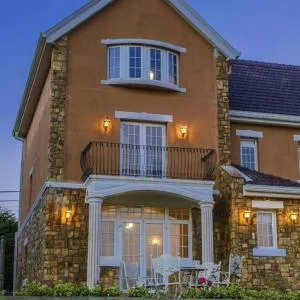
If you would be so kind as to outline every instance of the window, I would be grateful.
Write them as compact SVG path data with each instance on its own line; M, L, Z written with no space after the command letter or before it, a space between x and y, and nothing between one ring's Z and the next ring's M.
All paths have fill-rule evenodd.
M274 212L257 212L257 245L258 247L267 248L277 248L276 227L276 213Z
M176 54L168 52L168 81L173 84L177 85L178 81L178 57Z
M161 80L161 50L157 49L150 49L150 79L153 80Z
M298 159L299 173L300 175L300 143L298 143L297 151L298 155Z
M101 224L102 228L101 226L102 244L101 242L102 247L101 256L106 256L110 257L114 256L114 248L115 244L114 242L115 238L114 234L115 226L114 221L102 221Z
M120 47L112 47L110 48L109 49L109 73L108 75L110 79L120 78Z
M257 151L257 144L256 140L242 140L241 143L241 165L244 167L254 170L258 170Z
M171 254L174 256L179 256L182 258L188 258L189 256L189 243L188 224L171 224L170 238Z
M101 84L129 85L134 86L138 85L147 86L153 86L180 92L184 92L187 90L179 87L179 67L180 59L179 52L172 51L165 48L161 48L148 45L122 45L108 47L108 59L109 63L108 76L108 80L103 80Z
M141 78L142 72L142 61L141 63L142 58L141 51L141 47L130 47L129 50L129 77L132 78Z

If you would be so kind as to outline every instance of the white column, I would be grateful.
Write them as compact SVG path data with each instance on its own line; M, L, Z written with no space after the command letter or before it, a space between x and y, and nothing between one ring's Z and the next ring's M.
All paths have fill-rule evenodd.
M202 242L202 263L210 262L214 262L214 258L213 239L213 203L209 203L208 202L204 203L200 203L201 213L201 220Z
M88 250L87 273L87 284L89 288L94 288L97 284L99 280L100 267L101 245L101 210L103 199L101 198L88 198L89 210L89 215Z

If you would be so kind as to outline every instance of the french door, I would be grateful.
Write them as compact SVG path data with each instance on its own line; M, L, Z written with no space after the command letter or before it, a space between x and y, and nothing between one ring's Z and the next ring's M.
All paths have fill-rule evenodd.
M164 125L150 124L141 123L123 122L121 128L121 149L120 154L121 156L120 161L121 175L138 176L161 177L165 176L166 170L166 129Z

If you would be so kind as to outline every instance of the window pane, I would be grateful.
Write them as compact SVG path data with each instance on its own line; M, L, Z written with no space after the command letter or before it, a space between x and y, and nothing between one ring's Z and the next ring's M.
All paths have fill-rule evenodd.
M141 78L141 47L130 47L129 50L129 74L130 78Z
M173 54L174 53L169 53L168 56L168 79L170 83L178 85L177 73L178 75L178 68L177 55Z
M114 222L112 221L102 221L101 224L101 255L104 256L114 256Z
M136 207L121 207L120 210L120 216L123 218L141 218L142 214L142 208Z
M259 247L274 247L274 230L276 230L273 226L273 213L266 212L262 213L263 212L258 212L257 215L257 242Z
M188 224L171 224L170 240L171 248L171 254L174 256L179 256L183 258L188 258Z
M241 164L242 166L250 169L255 170L257 169L256 162L257 161L256 154L256 148L257 146L255 141L242 141L241 144Z
M116 207L114 206L113 206L106 205L102 206L102 217L108 217L106 218L112 217L110 218L116 217Z
M189 209L181 208L170 208L169 211L169 219L172 220L189 220Z
M109 78L120 78L120 47L112 47L114 48L109 48Z
M145 207L144 210L144 218L147 219L156 219L163 220L164 218L165 210L164 208L154 207Z
M150 49L150 79L153 80L161 80L161 50L157 49Z

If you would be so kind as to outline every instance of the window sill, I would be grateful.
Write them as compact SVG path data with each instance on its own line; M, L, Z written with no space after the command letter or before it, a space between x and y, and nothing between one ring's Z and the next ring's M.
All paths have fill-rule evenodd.
M286 251L285 249L273 248L254 248L253 251L253 256L276 257L286 257Z
M119 259L116 257L109 257L101 256L100 261L100 266L105 267L120 267L120 259Z
M187 93L185 88L181 88L175 85L168 83L160 81L143 79L110 79L108 80L103 80L100 82L104 85L116 85L135 86L150 87L164 89L183 93Z

